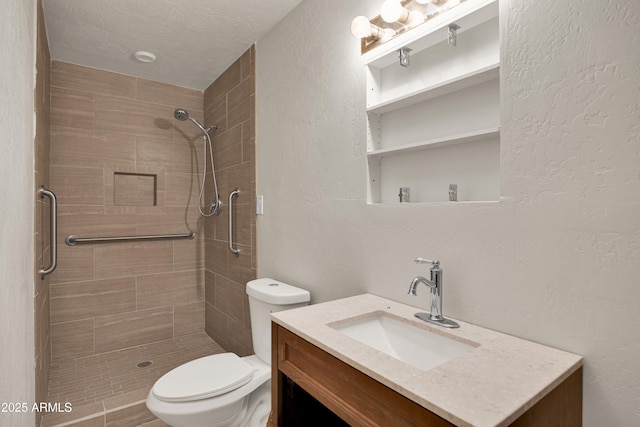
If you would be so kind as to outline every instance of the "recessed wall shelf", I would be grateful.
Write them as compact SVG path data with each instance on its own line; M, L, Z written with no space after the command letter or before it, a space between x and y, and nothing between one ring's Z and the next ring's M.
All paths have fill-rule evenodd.
M382 114L435 98L488 81L499 78L499 72L500 62L495 62L479 69L470 72L437 82L430 86L425 87L399 95L393 98L368 106L367 111L371 113Z
M376 156L380 157L425 149L429 148L433 148L465 143L467 143L495 138L499 138L500 130L497 126L496 128L485 129L477 131L440 138L437 138L420 142L393 147L384 149L374 150L367 152L368 156L372 157Z
M398 192L400 187L411 187L411 202L448 201L449 184L458 185L458 200L498 200L500 196L500 43L498 19L498 0L468 0L459 6L364 54L366 77L367 122L368 203L399 203ZM401 48L410 48L410 66L401 66L398 53ZM457 47L448 44L448 26L457 26Z

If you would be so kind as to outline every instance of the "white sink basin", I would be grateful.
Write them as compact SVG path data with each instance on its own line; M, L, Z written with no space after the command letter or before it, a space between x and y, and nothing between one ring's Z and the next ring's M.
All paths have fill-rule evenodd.
M334 323L327 325L352 338L399 360L425 371L433 368L473 349L477 344L473 343L469 344L429 331L429 330L395 318L383 312L374 312L368 316Z

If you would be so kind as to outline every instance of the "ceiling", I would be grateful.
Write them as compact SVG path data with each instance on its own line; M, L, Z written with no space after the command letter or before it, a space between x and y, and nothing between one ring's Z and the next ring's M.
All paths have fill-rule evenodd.
M200 90L204 90L230 65L303 0L76 0L43 0L47 33L52 59L111 71ZM141 63L133 58L133 53L140 50L154 53L158 59L152 63Z

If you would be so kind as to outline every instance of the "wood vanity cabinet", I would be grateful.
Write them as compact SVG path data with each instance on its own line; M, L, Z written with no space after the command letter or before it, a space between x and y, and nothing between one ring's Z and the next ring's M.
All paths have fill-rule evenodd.
M424 426L437 427L454 425L305 340L276 323L272 323L272 409L267 427L323 426L338 427L342 425L367 427L374 426L386 427L399 426ZM533 426L582 426L582 367L526 412L511 425L516 427Z

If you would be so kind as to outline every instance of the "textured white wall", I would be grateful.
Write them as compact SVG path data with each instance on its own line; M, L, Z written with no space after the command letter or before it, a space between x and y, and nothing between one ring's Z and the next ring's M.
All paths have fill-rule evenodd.
M257 193L265 195L265 214L258 218L258 273L308 288L315 303L365 291L426 308L428 295L423 288L418 298L405 295L411 278L428 270L412 263L414 256L440 258L445 272L445 315L584 355L584 425L640 426L640 228L640 4L635 0L600 1L564 0L501 0L502 201L493 203L432 204L384 206L366 205L366 181L364 72L359 57L359 43L349 33L349 21L358 14L377 15L382 0L306 0L257 44Z
M21 402L30 403L28 413L0 413L0 426L34 426L36 417L30 411L35 394L33 285L34 275L34 145L34 82L36 34L36 21L35 0L10 0L3 2L0 17L0 136L2 153L0 157L0 366L0 402Z

